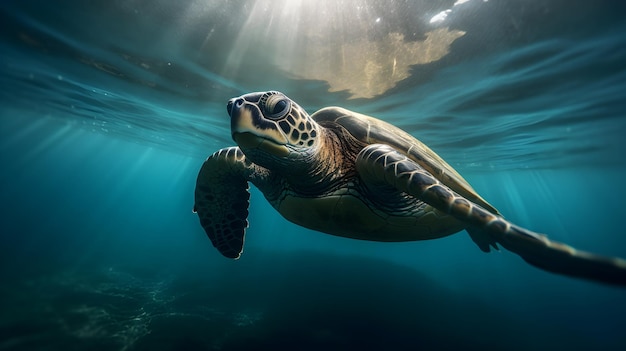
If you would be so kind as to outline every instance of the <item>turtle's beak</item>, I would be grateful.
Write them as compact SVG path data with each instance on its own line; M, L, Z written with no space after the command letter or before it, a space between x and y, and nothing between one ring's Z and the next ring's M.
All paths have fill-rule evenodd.
M235 105L235 101L239 99L236 98L233 98L229 100L227 104L227 109L228 115L232 117L232 113L234 105ZM240 100L242 100L241 98Z
M282 157L287 157L290 153L288 148L283 145L277 144L270 140L259 137L251 133L247 132L241 133L233 133L233 139L242 150L245 154L249 149L257 149L275 156Z

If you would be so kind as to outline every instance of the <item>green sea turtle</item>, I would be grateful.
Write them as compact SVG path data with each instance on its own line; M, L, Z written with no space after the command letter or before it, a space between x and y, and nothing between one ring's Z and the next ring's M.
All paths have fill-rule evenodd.
M545 236L517 226L506 220L465 181L452 167L425 145L404 131L383 121L338 107L323 108L310 116L297 104L281 93L270 91L247 94L230 100L226 106L231 119L232 137L238 146L222 149L209 156L202 166L197 179L194 210L214 246L226 257L238 259L243 249L249 202L248 182L254 184L281 215L293 223L328 234L364 240L392 242L424 240L444 237L465 229L482 251L488 252L498 244L536 266L549 271L614 284L626 285L626 260L590 254L550 240Z

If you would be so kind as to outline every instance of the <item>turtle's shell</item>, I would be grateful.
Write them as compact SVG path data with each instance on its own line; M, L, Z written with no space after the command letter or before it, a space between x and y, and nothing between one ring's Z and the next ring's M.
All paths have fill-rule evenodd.
M459 173L454 170L450 165L424 144L401 129L383 121L339 107L327 107L318 111L311 116L314 120L322 125L329 123L335 123L341 126L356 139L367 144L386 144L401 152L424 168L441 182L462 196L495 214L499 214L497 210L480 196Z

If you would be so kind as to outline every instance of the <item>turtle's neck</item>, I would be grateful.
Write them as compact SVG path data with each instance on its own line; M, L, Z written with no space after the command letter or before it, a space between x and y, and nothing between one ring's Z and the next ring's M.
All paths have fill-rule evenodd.
M346 178L354 177L355 173L354 161L360 148L356 145L346 145L346 142L341 142L341 138L332 131L328 129L320 128L321 132L313 153L301 162L302 167L294 167L294 169L285 173L285 179L292 189L304 196L320 196L332 191L344 183Z

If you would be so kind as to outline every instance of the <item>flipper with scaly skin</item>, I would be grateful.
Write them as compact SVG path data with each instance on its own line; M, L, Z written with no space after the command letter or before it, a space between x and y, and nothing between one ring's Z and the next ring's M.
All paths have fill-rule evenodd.
M252 171L252 165L245 161L245 157L238 147L233 147L222 149L209 156L202 166L197 179L193 212L198 214L201 224L214 246L225 256L231 258L239 258L243 250L245 230L248 225L248 208L250 194L248 190L248 176Z
M372 144L363 149L357 158L357 168L364 181L374 184L385 183L424 201L439 210L467 223L473 238L484 251L488 251L488 246L497 243L506 249L517 254L530 264L548 271L610 284L626 285L626 260L593 254L575 249L565 244L550 240L545 236L514 225L500 216L492 213L462 197L443 184L418 164L389 146L382 144Z

